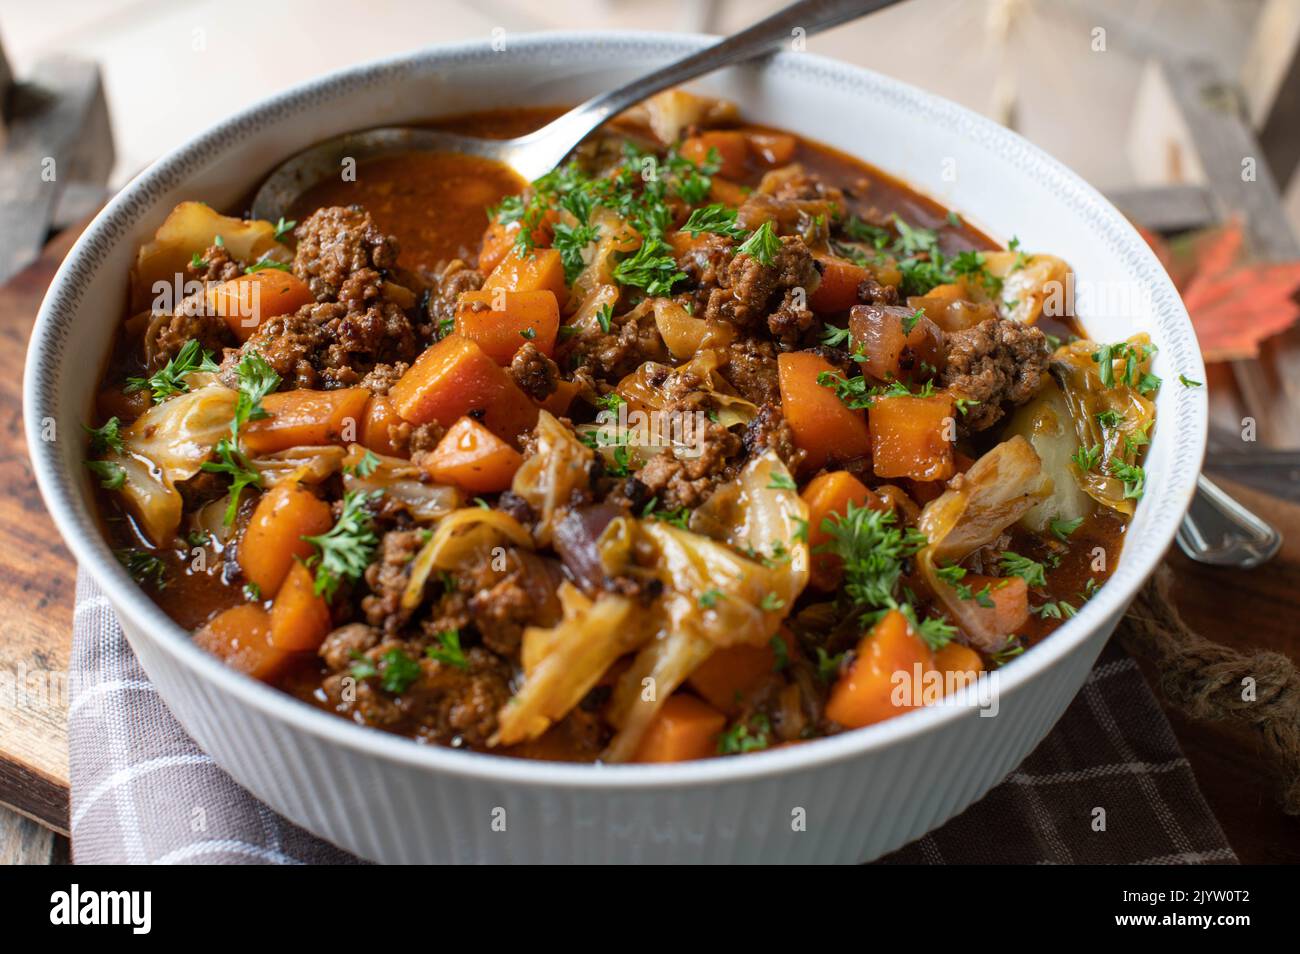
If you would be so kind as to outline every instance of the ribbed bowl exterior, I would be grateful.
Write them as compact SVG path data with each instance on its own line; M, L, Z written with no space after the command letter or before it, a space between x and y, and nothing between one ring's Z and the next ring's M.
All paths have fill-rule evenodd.
M1016 692L1000 696L998 716L984 719L974 707L940 730L848 760L763 778L644 791L597 791L555 785L507 783L437 774L333 743L287 722L272 721L157 649L155 642L127 626L127 637L172 710L204 750L228 770L238 782L277 811L311 831L363 857L387 863L855 863L877 858L932 830L982 796L1019 764L1048 732L1080 688L1116 621L1112 620L1057 665Z
M333 73L254 106L166 156L122 190L87 228L51 284L33 333L25 379L25 423L34 471L50 512L76 558L108 595L142 664L173 712L209 754L249 790L294 822L366 858L394 862L759 862L852 862L877 857L940 825L1005 777L1049 730L1075 695L1123 610L1167 549L1191 497L1206 443L1205 390L1177 387L1178 374L1205 381L1195 336L1176 291L1139 235L1103 197L1054 159L992 122L905 84L803 52L782 52L759 67L723 71L693 85L739 102L749 120L787 128L867 159L955 209L989 234L1063 256L1083 279L1125 283L1147 294L1134 313L1080 312L1092 337L1113 342L1145 329L1160 347L1154 370L1168 382L1157 397L1158 421L1147 458L1147 491L1128 530L1124 553L1109 582L1051 637L1000 671L999 714L985 719L975 709L923 709L863 730L739 758L662 766L590 766L534 763L423 746L345 722L237 674L200 649L126 575L99 532L80 429L94 398L96 375L117 331L108 302L121 303L134 253L179 200L201 199L218 208L232 207L270 169L296 151L342 132L496 107L574 102L709 42L701 36L604 33L506 36L503 50L488 42L441 46ZM42 440L53 432L79 439Z

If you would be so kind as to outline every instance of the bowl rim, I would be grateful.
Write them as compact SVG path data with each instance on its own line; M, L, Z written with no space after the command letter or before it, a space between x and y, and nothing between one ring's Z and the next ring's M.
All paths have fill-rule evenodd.
M136 196L145 195L243 127L285 111L296 104L400 76L403 69L433 63L466 66L493 56L490 40L437 44L335 70L258 101L170 151L131 180L90 223L61 264L44 298L30 337L24 376L24 419L35 476L48 510L81 569L90 572L115 610L135 629L201 681L290 728L363 755L416 769L470 779L567 789L624 792L726 784L808 770L894 747L970 713L970 705L938 705L918 709L872 726L738 758L712 758L683 763L618 765L538 761L426 744L353 723L239 673L201 649L125 574L99 533L84 534L92 507L76 483L85 476L66 474L51 446L32 438L55 408L54 384L60 298L83 271L98 267L87 261L92 243L117 240L117 223ZM954 133L1019 156L1090 209L1140 269L1151 288L1153 312L1170 309L1177 342L1181 372L1204 381L1203 365L1190 319L1166 273L1130 223L1095 189L1060 162L1015 133L966 108L898 80L816 54L781 51L762 67L774 76L812 74L831 82L851 85L951 120ZM1014 693L1074 652L1123 611L1171 543L1194 490L1206 444L1207 408L1204 388L1182 389L1178 401L1176 453L1184 467L1169 468L1159 501L1144 498L1138 506L1159 510L1148 530L1145 561L1124 554L1109 581L1049 638L997 671L1001 696ZM643 55L682 56L718 40L701 34L608 30L509 35L511 53L554 63L557 52L617 46ZM907 181L904 170L888 171Z

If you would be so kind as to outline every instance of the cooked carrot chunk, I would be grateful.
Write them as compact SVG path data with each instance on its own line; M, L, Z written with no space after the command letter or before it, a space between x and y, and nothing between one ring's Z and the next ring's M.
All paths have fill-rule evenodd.
M520 435L535 426L539 411L536 403L521 391L504 369L475 342L453 334L427 349L390 389L389 396L402 418L415 425L435 420L447 427L467 415L479 421L495 434L513 445Z
M552 357L559 326L559 307L555 296L550 290L528 291L481 290L463 293L458 300L455 317L455 333L478 343L498 364L508 365L515 354L525 343L532 342L545 356Z
M523 459L517 451L471 417L462 417L449 429L437 446L422 463L427 472L438 482L456 485L471 493L480 494L499 492L508 489Z
M911 631L906 619L899 610L890 610L861 641L850 669L834 684L825 711L826 717L847 728L858 728L890 718L923 703L923 676L934 669L933 654L923 640ZM899 698L909 705L895 705L894 689L905 682L910 686L912 692Z
M809 507L808 544L812 554L809 585L824 591L833 590L838 586L842 575L842 560L837 554L816 552L832 538L823 528L823 522L828 518L845 516L849 503L877 510L889 509L880 498L847 471L835 471L820 474L807 484L801 495Z
M484 281L483 290L489 292L497 288L516 292L548 290L552 292L558 300L567 300L568 291L560 253L554 249L538 248L526 253L518 249L507 254Z
M246 579L255 584L266 599L275 596L295 560L305 559L312 554L312 547L303 537L323 534L332 527L334 520L329 504L295 481L286 480L273 487L260 497L238 547L238 562Z
M955 473L952 440L955 436L954 403L950 395L939 394L928 397L894 396L877 398L869 412L869 419L873 464L876 475L883 478L907 477L920 481L946 480Z
M302 562L294 562L275 597L270 614L271 624L269 641L275 648L291 651L315 651L323 643L331 628L331 614L326 600L314 592L314 580L312 574Z
M194 640L197 645L220 658L233 668L262 681L272 681L284 671L293 654L270 643L270 614L258 604L247 603L235 606L222 612L195 633Z
M271 453L294 447L349 442L357 439L370 394L368 389L359 387L327 391L299 389L267 395L261 403L268 416L249 422L242 431L241 440L246 450L253 455Z
M678 693L666 700L646 731L632 760L636 762L674 762L702 758L716 754L716 738L726 724L724 715L705 703L688 695Z
M847 460L868 455L871 451L871 436L862 412L845 406L833 389L818 383L818 376L827 372L839 374L837 370L819 355L808 352L791 352L778 355L778 377L784 416L792 428L797 446L807 453L805 466L810 472L819 469L830 460Z
M260 324L271 318L295 312L304 305L312 303L315 299L306 283L289 272L267 268L207 287L206 295L208 311L222 317L240 341L245 341L255 332Z

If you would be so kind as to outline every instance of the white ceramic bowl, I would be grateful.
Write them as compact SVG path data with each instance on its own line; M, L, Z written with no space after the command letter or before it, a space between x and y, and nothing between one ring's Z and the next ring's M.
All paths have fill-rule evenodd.
M424 746L327 715L231 670L201 650L124 573L97 531L80 439L102 361L116 332L131 258L176 202L190 198L227 208L285 156L344 131L504 106L570 103L709 42L704 36L604 33L508 37L504 52L481 43L442 46L335 73L254 106L160 160L128 185L91 224L62 265L44 302L33 334L25 380L26 421L36 476L54 520L82 566L105 589L142 664L172 710L203 748L254 794L298 824L367 858L392 862L535 861L855 862L877 857L939 826L1006 776L1048 732L1070 702L1129 602L1169 545L1192 494L1207 434L1204 390L1179 387L1178 372L1204 381L1199 352L1184 307L1154 256L1120 214L1075 174L1014 134L956 105L877 74L800 52L783 52L765 65L719 73L694 86L738 101L748 119L789 129L863 158L956 209L996 237L1019 236L1025 249L1053 252L1072 263L1082 282L1111 283L1149 298L1132 314L1080 313L1093 338L1115 340L1146 329L1160 347L1154 370L1165 378L1148 465L1149 480L1117 571L1103 589L1049 639L1001 670L997 717L983 719L974 707L931 708L831 738L750 756L662 766L592 766L525 761ZM52 419L61 440L41 442L42 425Z

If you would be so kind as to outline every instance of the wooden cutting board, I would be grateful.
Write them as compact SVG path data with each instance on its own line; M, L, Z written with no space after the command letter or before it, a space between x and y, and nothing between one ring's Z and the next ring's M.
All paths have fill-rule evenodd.
M68 813L68 756L66 699L76 567L44 508L27 454L21 395L24 361L34 316L52 276L81 229L71 229L49 243L40 258L0 288L0 488L0 612L4 613L0 631L0 726L0 802L56 830L66 832Z
M0 603L5 621L0 646L0 673L66 673L70 654L75 566L43 508L28 461L21 417L21 377L32 321L48 284L79 230L69 230L50 243L39 260L0 289L0 483L7 490L0 498ZM1168 557L1178 581L1175 596L1188 624L1208 638L1243 649L1267 647L1300 659L1296 620L1300 618L1300 506L1216 476L1223 487L1280 528L1287 540L1278 558L1264 567L1249 571L1216 569L1192 563L1175 550ZM1283 814L1272 799L1272 771L1249 732L1225 726L1194 723L1173 711L1168 714L1207 799L1243 862L1300 862L1300 820ZM47 700L44 705L9 706L0 698L0 802L65 834L68 815L68 754L65 700Z

